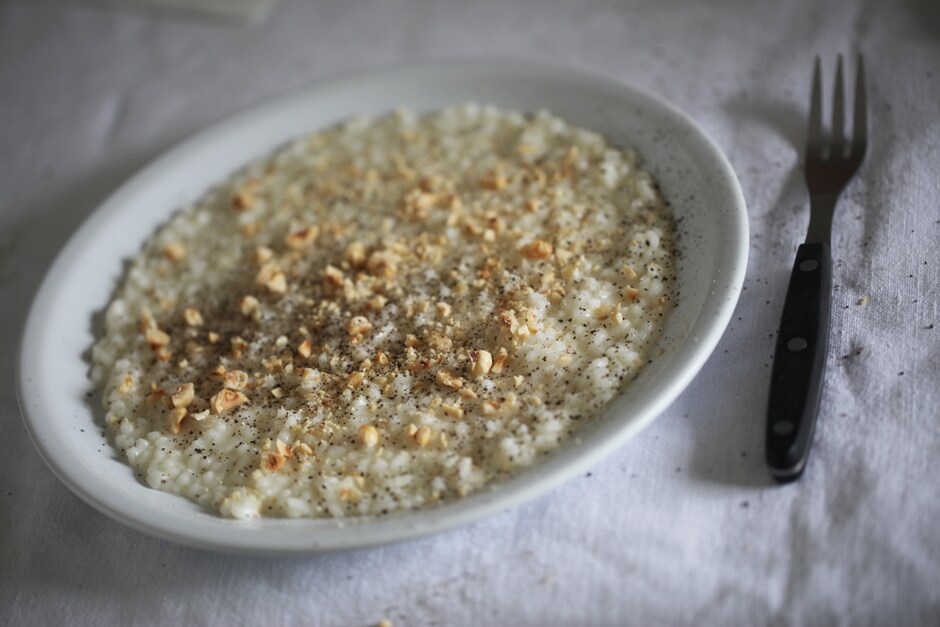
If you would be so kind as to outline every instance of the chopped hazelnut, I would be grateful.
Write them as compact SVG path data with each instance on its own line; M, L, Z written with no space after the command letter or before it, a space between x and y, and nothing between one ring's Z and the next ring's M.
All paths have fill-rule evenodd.
M482 403L481 407L483 415L492 415L498 412L499 408L499 403L491 400L487 400Z
M358 388L362 386L364 379L363 373L358 371L352 373L348 378L346 384L347 388Z
M278 454L279 454L286 458L292 456L292 453L290 449L283 441L278 438L275 442L275 448Z
M260 303L256 297L248 295L239 300L239 307L242 314L247 317L257 318L260 313Z
M195 327L203 326L204 321L202 315L197 309L189 307L183 310L183 317L184 321L188 326Z
M170 341L170 336L166 333L158 328L154 327L151 327L146 330L145 334L146 340L151 349L157 349L166 346Z
M490 370L491 374L500 374L508 357L508 353L505 348L501 347L498 351L496 357Z
M210 411L208 409L190 415L190 417L197 421L202 421L210 415Z
M172 405L176 408L186 408L194 401L194 384L189 382L178 385L176 390L171 396Z
M553 247L551 243L543 240L536 240L521 248L522 255L527 258L532 259L545 259L551 256L553 251Z
M639 296L639 290L636 288L628 287L623 290L623 298L631 300L637 300Z
M431 429L427 426L420 426L416 431L412 437L415 441L420 447L425 447L429 443L431 435Z
M461 418L464 414L464 410L460 405L456 404L450 404L444 403L441 407L445 414L452 417L457 418Z
M327 265L323 274L323 280L327 285L336 286L342 286L344 281L344 275L341 270L331 265Z
M307 247L319 236L320 228L315 225L311 225L290 232L285 238L285 242L287 246L295 250L299 250Z
M284 466L286 460L281 454L273 452L268 452L263 454L262 459L262 468L266 471L271 472L275 472Z
M453 341L449 338L437 332L432 332L428 338L428 343L430 347L439 352L446 353L450 351L453 345Z
M437 315L443 318L447 318L451 316L452 311L452 307L448 303L444 302L438 302L436 305L436 309Z
M185 258L187 253L185 246L178 242L174 242L164 246L163 251L168 260L175 262Z
M360 268L366 263L366 248L362 243L354 242L348 245L345 252L347 262L354 268Z
M366 448L373 448L378 444L379 436L377 429L373 426L368 424L361 427L358 432L361 441Z
M221 391L212 397L210 401L210 405L216 414L220 414L228 410L248 402L247 397L241 392L225 388Z
M256 276L256 283L264 287L269 291L273 293L284 293L287 288L286 276L277 264L273 262L267 262L261 268Z
M399 259L397 255L388 251L378 251L370 255L367 262L367 269L374 275L378 276L391 277L395 275L397 271L397 264Z
M489 373L493 364L493 361L491 353L485 350L471 352L471 364L472 362L471 374L475 377L479 378Z
M273 251L269 248L265 246L261 246L256 248L254 254L254 258L255 262L259 265L263 265L269 261L273 258Z
M462 388L464 384L463 379L454 375L450 372L444 369L442 369L437 372L436 378L437 382L445 386L457 389Z
M365 302L365 309L368 311L378 311L382 310L389 300L385 296L377 295Z
M302 357L306 359L310 357L312 353L312 345L309 338L306 338L297 348L297 353Z
M366 318L362 316L354 316L346 323L346 331L351 335L355 336L362 335L372 330L372 323Z
M245 388L248 382L248 374L241 370L231 370L233 371L226 372L223 377L223 386L228 389L235 390L241 390Z
M181 424L187 415L187 408L179 407L171 410L167 415L166 421L168 430L174 434L178 434L181 430Z

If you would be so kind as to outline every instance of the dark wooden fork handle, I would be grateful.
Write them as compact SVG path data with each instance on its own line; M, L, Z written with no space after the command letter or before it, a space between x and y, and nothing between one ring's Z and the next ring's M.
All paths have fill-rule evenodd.
M823 385L829 328L831 300L831 266L830 249L828 243L806 243L799 247L787 292L777 338L770 388L767 426L766 455L771 472L779 482L795 481L803 472L812 441Z

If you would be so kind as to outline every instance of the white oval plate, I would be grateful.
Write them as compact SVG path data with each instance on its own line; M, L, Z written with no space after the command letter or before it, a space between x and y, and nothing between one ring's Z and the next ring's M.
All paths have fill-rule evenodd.
M532 498L584 470L628 440L661 413L691 381L715 347L730 318L743 284L747 254L746 206L738 181L722 152L694 122L667 103L631 87L578 71L524 62L502 61L418 64L329 80L270 102L211 127L164 154L119 188L80 228L54 262L36 296L25 327L19 359L18 396L26 427L48 465L73 492L103 513L147 533L202 548L249 553L292 554L370 546L420 536L464 524ZM296 136L361 113L380 113L400 105L422 112L469 100L526 112L545 107L572 123L604 134L614 142L635 148L672 206L680 228L679 299L660 344L665 351L608 408L600 418L584 426L577 439L535 467L494 488L435 509L379 518L336 520L226 520L183 498L146 487L103 437L102 410L85 398L90 389L86 352L94 341L93 320L103 311L122 272L122 262L135 256L144 240L175 211L198 199L209 186Z

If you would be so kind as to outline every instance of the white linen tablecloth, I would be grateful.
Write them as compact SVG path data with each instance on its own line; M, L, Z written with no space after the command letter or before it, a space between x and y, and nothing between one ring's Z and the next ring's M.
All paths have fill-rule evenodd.
M940 619L940 311L940 12L935 2L552 2L281 2L263 25L222 24L64 3L21 1L0 6L0 625L257 624L369 625L389 617L396 625L741 624L937 624ZM495 56L538 59L592 70L662 95L683 109L712 134L736 168L748 202L752 237L745 290L726 335L696 380L651 427L585 475L532 502L472 525L407 543L363 551L287 559L233 557L180 547L135 532L88 507L58 482L40 459L21 424L14 391L15 351L29 301L53 256L81 221L122 181L175 142L223 116L315 79L370 65L415 59ZM800 158L813 56L820 54L830 79L836 53L865 52L869 80L871 143L863 169L844 195L835 218L833 320L826 383L813 454L802 482L780 488L770 481L763 462L764 415L776 326L796 246L804 234L809 211Z

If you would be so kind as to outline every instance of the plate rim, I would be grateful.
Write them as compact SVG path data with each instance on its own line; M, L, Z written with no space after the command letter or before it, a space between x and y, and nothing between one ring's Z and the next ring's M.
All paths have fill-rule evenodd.
M741 293L747 264L749 231L745 198L737 177L725 154L707 131L676 106L657 95L621 81L581 68L526 60L487 58L483 59L437 60L381 65L324 77L253 103L206 126L166 149L120 184L101 202L72 234L47 269L28 309L16 354L14 371L17 400L27 433L46 464L70 491L95 509L141 532L188 546L226 552L273 555L315 553L371 547L437 533L484 518L540 496L595 464L653 422L681 393L704 366L726 329ZM86 477L73 478L69 467L44 446L44 421L30 414L29 374L38 368L29 349L46 314L40 306L53 295L59 281L68 276L67 261L82 252L82 242L95 227L121 210L121 201L166 164L198 146L291 100L310 98L359 83L445 68L460 71L493 72L496 64L501 72L553 72L560 83L576 80L597 84L657 108L686 127L712 156L727 185L734 205L729 213L735 228L725 249L726 286L716 304L707 296L693 326L700 326L705 315L711 320L704 332L698 335L689 360L679 367L664 393L649 404L640 417L616 428L613 435L587 449L569 446L497 486L444 506L386 517L375 523L371 516L362 521L329 519L337 530L350 530L361 524L370 525L371 536L356 539L355 534L339 534L347 539L326 545L311 543L303 545L273 541L248 524L233 533L237 537L250 528L249 542L213 535L197 537L174 528L136 518L90 487ZM239 521L216 518L226 525ZM141 484L142 489L158 491Z

